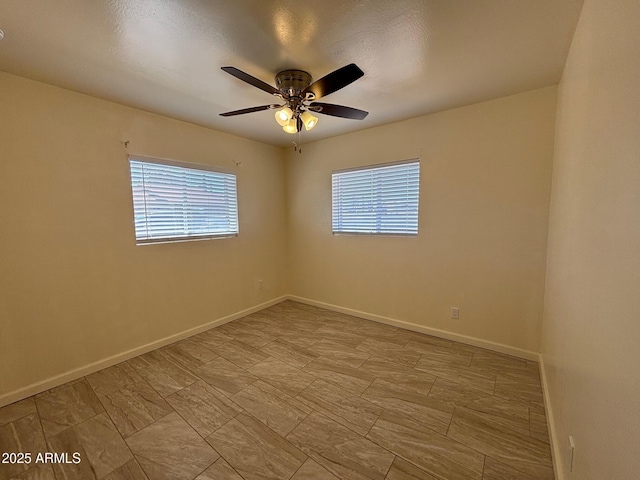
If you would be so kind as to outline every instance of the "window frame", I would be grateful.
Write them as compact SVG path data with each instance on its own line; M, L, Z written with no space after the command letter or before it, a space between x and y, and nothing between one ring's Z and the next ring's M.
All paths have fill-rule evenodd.
M419 157L409 159L361 166L331 171L331 222L332 234L336 236L348 235L349 236L387 236L410 237L417 237L419 233L420 190L421 180L421 159ZM416 232L404 232L374 231L366 232L342 230L335 230L335 220L334 222L336 207L335 209L334 175L358 171L375 170L375 169L403 165L409 165L412 164L417 164L418 168L417 202L416 221L415 225L416 227Z
M215 166L205 165L153 157L138 155L128 155L127 161L128 165L133 218L134 235L137 246L141 246L157 244L175 243L230 238L239 236L239 213L238 190L237 186L238 180L237 174L229 170ZM235 212L236 216L235 221L236 231L232 232L215 234L211 233L197 235L175 236L169 236L146 238L138 238L136 227L136 215L135 198L132 171L132 162L147 163L152 164L206 172L234 177L235 189Z

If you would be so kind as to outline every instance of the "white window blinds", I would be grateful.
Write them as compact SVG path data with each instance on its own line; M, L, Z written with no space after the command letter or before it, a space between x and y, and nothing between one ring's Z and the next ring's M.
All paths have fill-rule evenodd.
M413 235L418 234L419 180L419 160L336 172L332 173L332 225L333 233Z
M238 223L236 181L235 175L191 167L177 166L173 164L130 158L130 165L136 239L138 244L238 235Z

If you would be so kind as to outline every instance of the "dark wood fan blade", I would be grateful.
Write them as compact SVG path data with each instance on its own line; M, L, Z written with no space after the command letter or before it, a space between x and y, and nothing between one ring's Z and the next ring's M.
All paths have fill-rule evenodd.
M275 105L265 105L247 108L239 110L222 113L220 115L224 117L232 116L250 113L266 110L278 108L282 105Z
M356 65L352 63L332 72L313 83L305 89L305 93L310 92L314 94L316 99L326 96L350 84L364 75L364 72Z
M310 105L310 110L319 113L339 117L358 120L363 120L368 114L368 112L350 107L332 104L317 102L312 102Z
M225 67L221 67L222 70L251 85L260 89L268 93L275 95L280 95L280 92L274 87L234 67L227 66Z

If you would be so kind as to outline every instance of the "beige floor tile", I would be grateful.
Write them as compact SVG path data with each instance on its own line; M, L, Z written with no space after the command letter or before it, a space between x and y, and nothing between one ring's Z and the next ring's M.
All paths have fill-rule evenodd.
M531 385L540 386L541 382L538 369L533 369L528 366L527 369L505 369L501 371L496 371L496 375L500 375L511 381Z
M304 402L310 407L346 427L363 436L368 432L382 412L383 408L365 399L350 393L326 381L318 379L299 394L297 398Z
M212 332L216 334L221 334L226 336L230 336L229 333L237 331L241 329L246 328L242 324L242 318L235 321L225 323L214 328L205 333Z
M92 417L104 411L102 405L87 382L83 380L36 397L36 402L43 428L46 436L50 437L68 428Z
M124 362L94 373L86 377L87 381L98 396L104 396L119 390L127 386L141 382L141 378L130 365Z
M36 411L35 398L30 397L25 399L8 405L4 407L0 408L0 426L5 425L26 416L38 412Z
M421 333L407 330L403 330L403 335L407 338L407 342L413 342L421 344L425 344L439 346L447 348L453 347L458 348L459 344L450 340L444 339Z
M39 452L43 452L47 451L46 445L40 422L37 414L33 413L19 418L0 427L0 453L18 453L31 452L34 457ZM32 468L32 464L10 464L0 464L0 480L6 480L15 476L25 473ZM35 457L31 460L35 463ZM31 472L34 474L40 472Z
M395 417L385 412L378 420L366 437L379 445L409 461L433 476L448 480L481 480L484 456L476 451L452 439L446 437L417 423L410 427L403 421L399 422Z
M517 470L544 478L553 478L553 472L549 445L523 434L501 426L477 413L464 407L457 407L447 436L458 441Z
M230 324L225 324L230 328L224 331L225 335L233 337L236 341L240 341L248 345L258 349L275 340L277 336L245 327L234 327L233 322Z
M305 372L338 386L355 395L360 395L374 380L375 376L362 370L350 367L327 357L319 357L304 368Z
M363 351L371 355L375 355L395 362L414 367L422 355L418 352L407 349L403 346L383 341L367 338L366 340L357 346L357 350Z
M496 384L496 375L477 371L462 365L451 364L447 365L443 364L435 364L431 362L420 360L415 366L416 370L424 371L437 377L442 378L467 385L493 395Z
M131 460L115 470L101 480L148 480L148 478L136 460Z
M188 371L170 360L158 350L140 356L127 361L141 377L146 381L163 397L165 397L197 381L199 379Z
M429 474L410 463L400 457L396 457L385 479L386 480L440 480Z
M418 352L422 354L421 363L424 367L431 364L437 365L441 364L448 365L462 365L468 367L472 364L473 353L454 348L444 347L434 345L415 342L408 342L405 348Z
M474 368L488 370L497 373L511 372L518 373L526 373L531 374L532 371L529 366L527 360L500 353L485 350L473 353L472 365Z
M289 440L323 467L341 479L350 480L383 480L395 456L372 442L337 423L318 413L312 413L286 437Z
M550 477L545 475L541 476L516 470L490 457L486 457L484 471L483 480L553 480L553 476Z
M318 315L320 321L324 325L328 326L333 324L347 330L354 330L363 326L370 325L377 325L386 326L384 325L375 323L371 321L350 315L332 311L323 309L319 309Z
M243 410L243 409L226 396L202 380L185 388L166 398L166 400L182 418L202 436L205 437L223 425Z
M233 340L233 337L229 336L225 334L221 331L221 327L217 327L201 333L189 338L193 341L199 344L205 348L207 348L215 352L218 347L226 342Z
M291 300L286 300L288 301L282 302L289 311L299 312L297 311L307 312L315 315L320 316L327 313L335 313L319 307Z
M74 452L79 452L81 459L78 464L54 464L54 469L58 478L86 480L95 478L99 479L133 459L132 454L106 413L97 416L65 430L49 439L49 443L53 451L59 453L66 453L70 455Z
M265 359L268 355L261 351L247 344L237 340L233 340L225 343L216 349L216 353L227 360L241 368L247 369Z
M311 350L292 343L290 343L281 338L280 338L260 348L262 351L269 355L293 366L297 368L302 368L318 356L318 354Z
M357 329L354 333L361 335L370 340L373 340L388 344L391 344L402 347L407 343L407 337L395 327L374 323L372 322L368 325L364 325Z
M370 356L368 353L360 351L346 345L323 338L308 347L310 351L314 352L318 356L322 356L326 358L331 358L333 361L341 363L353 368L359 368Z
M340 480L336 476L331 473L312 459L307 459L307 460L294 475L290 480Z
M355 348L364 341L366 337L351 332L345 331L337 327L324 326L314 331L314 334L320 337Z
M127 443L150 480L191 480L220 457L176 412L168 415L126 439Z
M172 410L168 403L153 389L144 380L137 383L127 386L100 399L104 407L122 436L126 437L132 435L153 422L169 414Z
M247 370L249 372L282 391L292 396L296 395L315 380L313 376L300 369L294 367L275 358L270 357Z
M310 326L310 323L306 322L302 322L292 321L286 318L275 318L266 316L250 322L243 323L243 326L255 331L263 333L270 338L275 337L279 337L284 334L288 333L301 334L306 334L312 332L321 325Z
M162 349L167 358L185 369L192 370L203 364L215 359L218 355L209 348L198 341L190 338L170 345Z
M530 434L532 437L549 444L550 442L546 416L545 414L540 414L532 408L530 410Z
M231 396L257 380L257 377L238 367L227 360L219 357L195 369L193 372L206 382L226 395Z
M48 464L46 465L41 464L39 465L33 465L26 471L11 478L11 480L56 480L55 474L52 466ZM2 478L1 474L0 478Z
M466 351L473 353L490 353L493 351L484 348L469 344L460 342L452 341L450 346L454 348Z
M306 333L302 334L290 332L286 332L279 335L277 339L302 348L306 349L313 344L318 341L321 337L318 336L311 333Z
M280 480L290 478L293 474L306 460L306 455L296 448L285 439L257 420L243 413L239 415L209 436L206 439L245 480Z
M510 374L497 374L496 380L495 391L496 396L504 399L518 401L533 407L544 408L544 404L542 388L540 384L537 380L516 375Z
M268 307L268 308L248 315L238 320L245 323L248 322L252 322L256 321L262 323L274 323L280 320L280 319L275 310L272 310L273 307Z
M362 398L378 405L396 417L398 422L405 422L410 425L415 422L423 425L446 436L454 409L451 404L432 399L420 393L416 393L413 389L381 379L376 379L366 391L362 394Z
M289 322L299 322L306 323L310 322L314 324L318 323L320 319L327 311L318 307L297 302L290 302L290 305L275 318L281 318Z
M289 318L287 323L283 325L283 329L278 336L282 335L282 332L287 331L294 332L298 334L310 334L315 335L315 332L320 328L324 327L324 324L320 323L319 319L316 318L300 321L294 318Z
M355 322L351 320L356 317L351 317L340 314L336 314L335 316L331 315L322 315L318 318L320 323L317 328L328 328L334 330L339 330L354 333L356 333L359 328L368 322L366 320L358 319Z
M269 308L0 409L0 451L12 451L27 446L34 452L59 448L82 451L82 464L56 466L58 479L107 480L254 480L261 479L330 480L480 480L484 464L484 480L551 480L553 474L538 363L290 301L286 301ZM0 480L56 480L52 465L5 468L0 464Z
M298 320L290 319L285 319L268 332L278 338L280 338L288 334L303 335L314 335L316 330L322 326L317 319L300 322Z
M219 459L198 476L197 476L195 480L243 480L241 476L222 458Z
M82 377L77 379L67 382L34 395L34 398L37 399L43 396L52 394L69 387L77 383L86 382L86 377Z
M473 387L466 384L441 378L437 378L429 393L429 397L456 405L464 406L467 404L477 400L487 398L491 399L495 397L486 392Z
M378 357L372 356L359 367L359 370L378 378L381 378L413 390L417 393L424 395L428 395L436 378L436 377L426 372L421 371Z
M532 377L540 378L540 366L538 362L530 360L527 360L527 365L529 369L530 373Z
M531 406L530 404L529 408L530 412L536 413L536 414L545 416L546 418L546 411L544 407L545 406Z
M244 331L258 333L263 333L270 337L277 335L282 331L282 323L285 321L278 319L270 319L269 317L256 314L255 314L239 319L233 322L233 327L230 331L237 329Z
M525 435L529 435L529 408L525 405L520 403L502 399L498 397L492 396L474 400L476 401L464 403L464 407L474 412L488 421L493 423L516 431Z
M260 421L282 436L285 436L311 412L311 408L295 398L260 380L259 380L231 397L231 399Z

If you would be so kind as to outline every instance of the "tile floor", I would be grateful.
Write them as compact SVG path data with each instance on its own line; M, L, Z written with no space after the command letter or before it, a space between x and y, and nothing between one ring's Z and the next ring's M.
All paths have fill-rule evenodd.
M0 479L50 480L183 480L338 480L552 480L553 471L537 363L288 301L0 409L0 452L80 452L81 463L16 465L0 464Z

